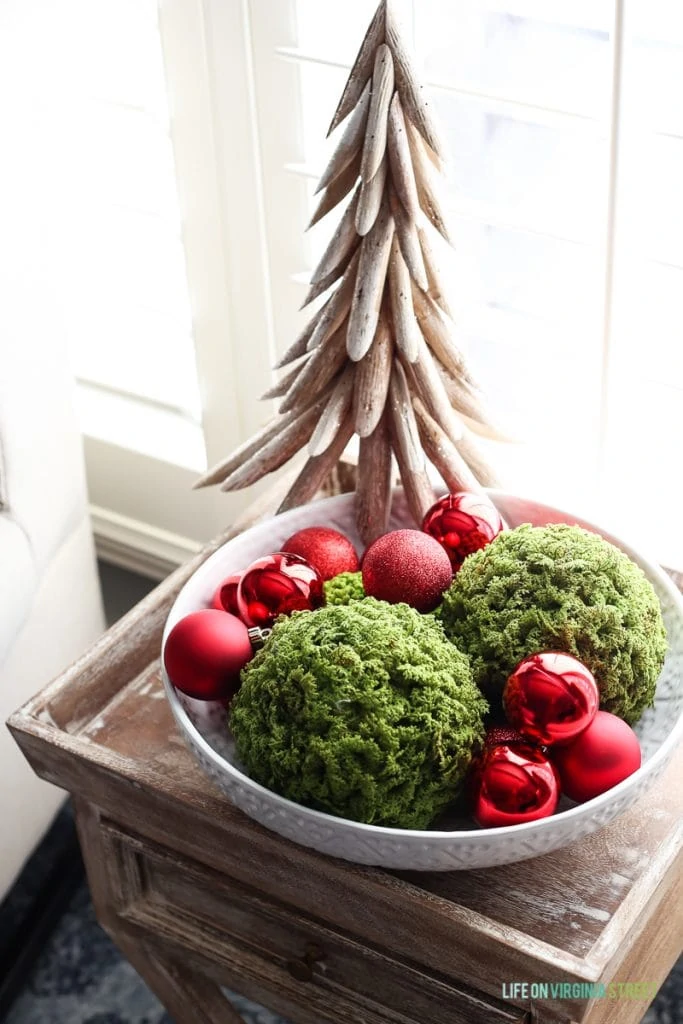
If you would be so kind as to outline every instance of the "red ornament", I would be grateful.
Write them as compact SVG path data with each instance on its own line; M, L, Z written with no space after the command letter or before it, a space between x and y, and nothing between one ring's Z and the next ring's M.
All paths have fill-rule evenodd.
M317 569L324 581L328 580L344 572L356 572L359 568L359 560L355 549L350 540L338 531L325 527L315 526L303 529L292 535L282 546L283 551L296 554L304 558Z
M520 732L509 726L493 726L487 731L484 742L485 748L492 748L504 744L512 746L521 744L527 745L529 741Z
M212 608L225 611L237 616L239 615L239 611L237 603L237 591L239 583L241 577L241 573L237 573L226 578L219 586L214 595L212 602Z
M295 554L279 552L259 558L242 574L237 593L237 600L240 616L248 626L270 626L279 615L301 610L313 611L323 605L323 581L318 571L303 558Z
M475 770L473 785L474 801L473 816L481 827L494 827L519 824L553 815L559 801L560 791L558 775L553 765L538 748L528 745L502 744L486 750Z
M495 506L483 495L469 492L459 492L445 496L435 503L425 516L422 526L422 530L437 540L447 553L451 562L453 572L457 572L468 555L486 546L500 533L505 529L505 525Z
M641 752L638 738L629 725L613 714L599 710L590 725L575 739L570 743L554 749L551 755L560 775L563 790L569 798L578 802L585 802L605 792L635 772L641 765Z
M421 612L431 612L439 603L443 593L452 582L452 571L448 556L440 544L431 537L417 530L403 529L385 534L372 543L365 553L362 563L363 586L367 595L392 603L405 602Z
M232 697L239 687L241 670L252 657L252 648L247 628L242 621L234 616L215 609L204 609L185 616L175 625L168 636L163 653L164 665L171 683L179 690L191 697L201 700L219 700Z
M589 726L599 708L599 691L593 675L586 666L568 653L548 651L534 654L522 660L508 678L503 694L503 704L508 722L517 730L538 743L548 745L570 741Z

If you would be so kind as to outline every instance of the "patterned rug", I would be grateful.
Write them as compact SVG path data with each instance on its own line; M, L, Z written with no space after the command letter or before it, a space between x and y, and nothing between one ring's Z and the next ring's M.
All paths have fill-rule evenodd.
M97 924L87 889L84 884L77 892L40 957L25 988L10 1010L4 1024L174 1024L163 1008ZM643 1024L683 1024L683 960L680 960L644 1019ZM231 995L231 1002L247 1024L284 1024L281 1018L237 995Z

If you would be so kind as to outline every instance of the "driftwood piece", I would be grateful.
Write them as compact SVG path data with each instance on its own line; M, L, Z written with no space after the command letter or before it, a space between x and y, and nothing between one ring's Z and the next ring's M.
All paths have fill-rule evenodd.
M331 445L320 455L309 458L277 511L282 512L305 503L313 498L341 456L354 432L352 416L350 412L341 426L337 435Z
M389 263L389 290L395 337L397 347L402 356L411 364L418 358L418 330L413 307L410 274L402 254L397 236L394 236Z
M386 409L372 433L366 437L360 438L355 505L357 527L364 544L368 545L388 530L391 505L392 487L392 452L388 421L388 413Z
M449 244L453 244L451 238L438 190L435 185L434 178L434 170L426 151L423 139L413 125L407 124L408 139L413 162L420 206L429 220Z
M435 501L434 492L424 465L420 470L411 470L406 463L404 455L396 436L395 425L392 419L391 424L391 433L392 443L397 462L402 485L404 489L407 502L417 526L421 527L424 517Z
M459 440L464 435L464 425L452 407L443 381L436 368L434 358L429 351L424 339L421 335L418 339L418 359L406 368L414 391L419 394L430 413L441 425L453 442Z
M355 253L345 272L339 285L333 293L320 314L316 325L309 339L307 347L309 351L323 344L335 333L349 313L356 283L357 273L360 256L360 247Z
M330 445L337 435L342 424L347 417L351 406L354 390L355 365L349 363L342 372L336 382L315 429L309 443L309 455L314 456L321 455Z
M395 360L392 369L389 393L389 406L393 433L396 442L394 446L398 460L399 452L402 456L400 463L411 472L417 473L424 469L425 461L421 446L410 394L404 370L400 363Z
M282 397L288 392L305 364L305 359L292 369L261 396L261 401Z
M496 441L509 443L514 440L511 436L495 424L478 390L470 387L463 381L449 373L441 363L437 361L436 368L442 380L450 402L473 432L481 437Z
M394 229L394 220L385 200L371 232L363 239L356 285L349 320L349 327L347 337L347 351L351 360L358 361L363 358L370 346L376 330L385 283Z
M370 231L375 222L382 204L387 175L388 164L386 155L382 160L375 176L368 181L362 183L360 197L356 217L356 229L359 235L364 236Z
M367 120L360 175L363 182L367 182L375 176L385 155L387 139L389 109L394 88L394 66L391 50L384 44L380 44L375 55L369 113Z
M367 437L375 431L384 410L389 389L393 358L393 347L390 330L385 318L381 314L373 342L368 352L357 364L353 402L355 429L357 434L362 438Z
M419 398L413 397L413 405L421 441L427 457L438 471L451 492L463 490L478 492L482 489L477 479L453 443L435 419L430 415L425 406Z
M318 347L303 368L301 373L280 405L280 412L285 413L298 406L308 400L308 396L315 395L318 390L323 388L334 378L341 368L345 360L345 344L347 321L344 321L334 334L325 344Z
M338 178L341 174L354 160L362 150L370 107L371 91L371 84L368 80L357 104L348 121L341 138L317 186L316 195Z
M258 451L234 470L221 484L221 490L226 491L239 490L256 482L266 475L278 469L303 447L307 443L313 432L326 400L322 396L305 411L301 413L283 430Z
M385 40L385 24L386 6L383 1L378 7L367 31L353 65L348 79L333 118L328 129L328 137L355 107L361 96L367 81L371 78L376 50Z
M293 362L305 354L308 348L308 344L312 336L320 317L323 316L329 301L328 299L321 308L312 316L298 336L275 365L274 369L281 369Z
M428 286L428 281L417 231L417 223L411 219L393 189L390 193L390 207L394 218L397 234L403 257L413 279L421 290L426 290Z
M395 93L390 106L388 126L388 153L393 184L397 194L410 219L417 222L420 215L420 205L405 121L398 93Z
M359 239L355 227L355 219L360 193L360 186L354 194L346 209L338 226L311 278L309 293L305 299L304 306L328 287L341 275L350 261L359 243Z
M418 322L423 335L432 351L448 369L470 382L474 383L467 367L462 353L453 339L453 325L441 312L429 295L413 285L413 303Z
M321 220L324 216L338 205L349 193L356 183L360 171L361 151L359 151L354 158L334 181L325 189L306 229L308 230Z
M426 97L424 87L419 84L418 79L400 33L395 11L389 1L386 6L385 29L385 41L390 47L394 57L396 82L405 113L438 158L442 156L442 145L432 117L429 102Z
M463 437L456 443L456 447L472 471L483 487L497 487L499 483L498 477L483 456L476 443L469 432L465 430Z
M428 281L428 292L431 297L445 314L452 319L454 319L452 310L446 296L447 290L443 288L441 272L435 252L428 235L427 230L423 227L418 227L418 234Z

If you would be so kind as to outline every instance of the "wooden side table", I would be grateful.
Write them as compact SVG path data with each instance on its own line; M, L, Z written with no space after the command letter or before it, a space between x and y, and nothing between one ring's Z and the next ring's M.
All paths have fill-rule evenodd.
M681 840L683 749L659 784L630 811L604 830L562 851L530 861L494 869L442 874L399 873L347 864L293 845L253 823L216 791L193 762L177 732L161 687L158 658L163 624L174 597L186 578L224 537L155 590L75 664L12 717L8 725L37 773L73 794L88 877L99 920L179 1024L236 1024L240 1019L222 992L222 986L237 990L299 1024L518 1024L535 1021L633 1024L641 1019L652 995L672 967L683 946L683 920ZM587 985L612 982L649 985L649 999L641 990L613 989L613 998L590 998Z

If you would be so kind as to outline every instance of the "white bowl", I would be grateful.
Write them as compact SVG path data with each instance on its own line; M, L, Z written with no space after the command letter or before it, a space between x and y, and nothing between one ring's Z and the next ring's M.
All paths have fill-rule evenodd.
M535 525L562 522L577 523L603 535L639 564L654 586L660 602L668 634L669 650L657 687L654 707L647 710L635 728L643 748L643 764L637 772L604 794L588 802L561 810L551 817L523 824L482 830L465 818L453 820L453 830L406 830L367 825L309 809L272 792L251 779L240 766L226 724L225 712L219 703L195 701L177 692L162 669L165 688L173 713L185 741L208 776L242 810L263 825L300 844L354 862L396 869L433 871L482 868L521 860L550 852L590 834L621 814L661 775L683 733L683 599L669 578L657 567L621 541L590 524L564 512L495 490L489 494L511 528L527 521ZM313 503L264 522L239 535L212 555L185 584L170 612L164 632L163 645L172 626L190 612L209 605L216 588L225 577L246 568L257 557L275 551L295 531L309 525L327 525L342 531L362 550L355 527L352 495L343 495ZM401 491L395 492L390 528L414 525Z

